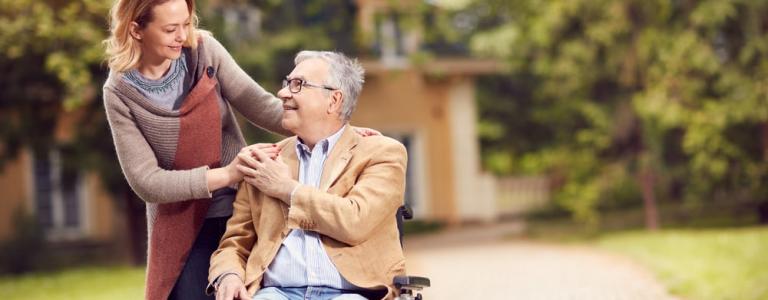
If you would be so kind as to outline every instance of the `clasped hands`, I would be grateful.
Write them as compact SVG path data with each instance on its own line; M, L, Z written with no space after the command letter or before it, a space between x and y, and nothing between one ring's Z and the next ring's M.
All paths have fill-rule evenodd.
M243 176L243 180L252 185L266 195L279 199L289 204L291 194L293 190L299 183L292 178L292 174L290 169L279 154L279 149L273 144L266 144L262 143L249 146L242 149L233 163L235 167Z

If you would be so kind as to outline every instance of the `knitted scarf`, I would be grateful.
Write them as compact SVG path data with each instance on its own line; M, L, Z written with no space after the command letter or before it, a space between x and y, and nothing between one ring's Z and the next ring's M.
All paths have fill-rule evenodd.
M185 263L191 248L204 221L211 199L197 199L186 201L158 205L157 219L149 235L151 245L162 245L149 248L146 293L146 299L167 299ZM177 148L174 161L173 170L185 170L207 165L211 168L219 167L221 158L221 120L216 89L217 81L213 77L215 70L208 66L205 73L185 99L180 109L180 128Z

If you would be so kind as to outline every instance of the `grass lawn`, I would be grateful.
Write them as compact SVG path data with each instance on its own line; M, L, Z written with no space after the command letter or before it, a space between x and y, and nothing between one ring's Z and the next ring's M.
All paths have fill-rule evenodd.
M768 299L768 227L752 227L737 229L707 229L665 230L655 233L642 231L610 234L598 238L597 245L629 256L653 271L670 292L685 299Z
M114 267L93 267L67 270L59 272L24 275L19 277L0 277L0 299L8 300L15 299L46 299L50 300L77 299L108 299L112 300L131 299L142 299L144 286L144 268Z

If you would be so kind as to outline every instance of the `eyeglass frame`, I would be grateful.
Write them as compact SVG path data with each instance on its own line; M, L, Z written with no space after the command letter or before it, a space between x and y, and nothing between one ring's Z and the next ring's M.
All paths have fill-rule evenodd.
M332 91L335 90L339 90L339 88L335 88L327 85L320 85L311 83L301 78L289 78L287 77L282 80L282 88L284 88L288 87L288 89L291 93L296 94L301 92L302 88L302 87L321 88ZM298 89L297 91L293 91L289 82L296 81L294 80L298 80L301 84L298 84Z

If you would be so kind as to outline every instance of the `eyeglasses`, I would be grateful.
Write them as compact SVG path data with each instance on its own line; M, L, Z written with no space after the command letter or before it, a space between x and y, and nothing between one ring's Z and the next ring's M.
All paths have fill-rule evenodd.
M298 93L301 91L302 87L306 87L321 88L329 90L337 90L338 88L331 87L326 85L319 85L310 83L302 79L298 78L285 78L282 82L282 88L288 87L290 92L294 93Z

